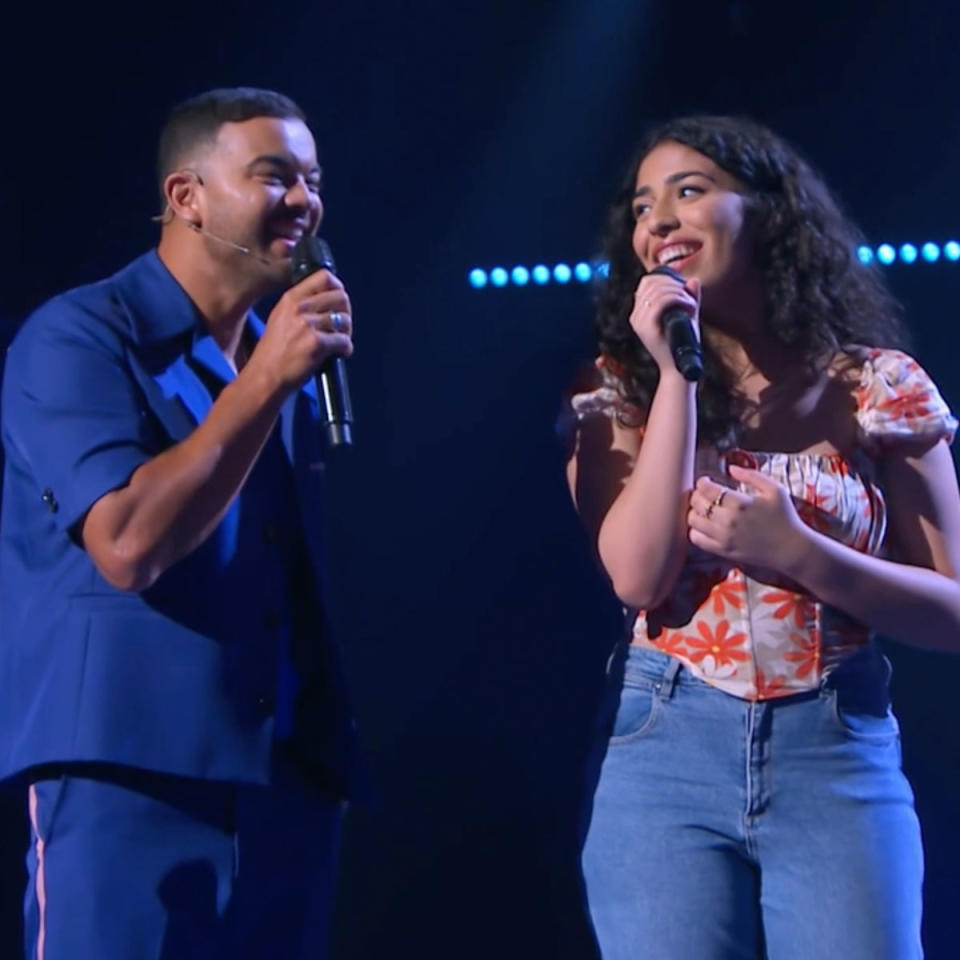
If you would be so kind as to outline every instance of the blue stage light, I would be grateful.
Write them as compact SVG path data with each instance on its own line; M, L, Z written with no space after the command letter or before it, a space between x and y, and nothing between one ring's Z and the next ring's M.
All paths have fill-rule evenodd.
M554 279L559 283L564 284L569 282L572 276L572 271L568 264L562 263L554 265L553 272Z
M489 285L500 288L510 285L525 286L532 282L539 286L549 285L551 281L564 285L574 280L584 284L595 278L608 278L611 268L607 261L592 261L578 261L572 266L564 262L550 266L540 263L530 268L518 265L510 269L495 267L488 272L480 268L473 268L467 273L469 284L477 290ZM942 260L955 263L960 261L960 242L952 240L941 245L932 241L916 244L908 242L897 246L887 243L874 247L867 244L858 245L855 250L858 261L865 265L876 263L887 266L897 263L913 264L921 261L932 264Z

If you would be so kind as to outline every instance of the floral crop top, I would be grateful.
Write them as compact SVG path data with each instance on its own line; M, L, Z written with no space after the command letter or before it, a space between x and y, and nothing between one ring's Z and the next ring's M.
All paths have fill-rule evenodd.
M638 612L633 625L633 643L676 656L695 675L730 694L749 700L777 698L812 689L837 665L869 641L869 629L768 570L745 569L691 546L687 561L669 598L656 609ZM854 455L763 452L698 450L697 474L727 475L726 465L735 463L761 471L789 489L801 518L810 526L858 550L876 555L882 551L887 521L885 499L875 479L877 458L884 448L908 438L952 439L958 423L928 375L913 358L897 350L868 348L855 392L858 446ZM610 381L600 389L573 397L572 406L578 419L600 413L612 416L624 403Z

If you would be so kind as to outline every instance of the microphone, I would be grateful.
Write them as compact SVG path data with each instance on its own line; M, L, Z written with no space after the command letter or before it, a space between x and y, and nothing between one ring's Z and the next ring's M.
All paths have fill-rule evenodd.
M187 222L187 226L196 233L219 242L247 255L270 267L282 261L277 260L270 260L255 253L248 247L239 244L231 240L219 236L191 222Z
M662 322L676 367L686 380L693 382L699 381L703 372L703 360L702 349L689 315L682 307L674 306L663 311ZM652 269L649 273L667 276L683 284L685 279L679 273L663 264Z
M328 358L320 369L316 379L317 390L320 403L320 413L326 439L329 446L351 446L353 442L352 434L353 416L345 360L342 356L335 355ZM335 274L336 269L329 245L319 237L304 235L295 244L291 256L293 285L298 283L316 271L326 269Z

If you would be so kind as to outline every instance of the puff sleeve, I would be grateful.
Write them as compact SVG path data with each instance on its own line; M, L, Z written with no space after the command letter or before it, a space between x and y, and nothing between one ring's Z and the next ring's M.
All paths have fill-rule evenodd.
M859 385L856 390L856 417L862 443L869 449L882 449L903 441L913 439L945 440L952 442L958 423L933 381L916 360L901 351L886 349L870 349L862 366Z

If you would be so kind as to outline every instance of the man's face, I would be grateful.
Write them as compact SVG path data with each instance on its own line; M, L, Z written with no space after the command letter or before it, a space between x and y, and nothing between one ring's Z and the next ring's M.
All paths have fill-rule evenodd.
M302 235L315 233L321 221L323 209L319 191L321 179L314 140L306 124L295 118L260 117L221 126L214 145L192 164L201 180L201 229L230 243L223 244L207 238L208 251L215 260L232 266L283 283L289 278L289 257L295 243ZM248 247L253 257L244 254L229 244Z

